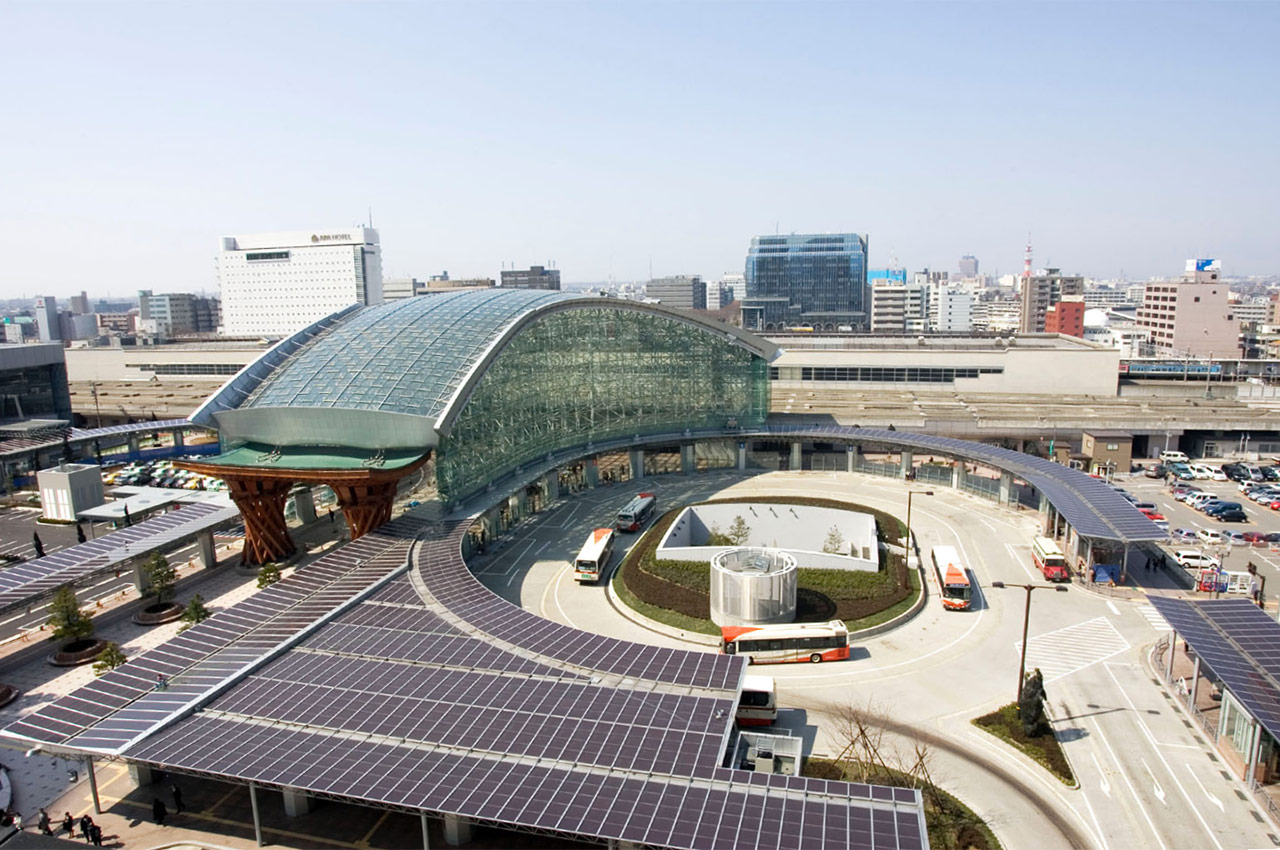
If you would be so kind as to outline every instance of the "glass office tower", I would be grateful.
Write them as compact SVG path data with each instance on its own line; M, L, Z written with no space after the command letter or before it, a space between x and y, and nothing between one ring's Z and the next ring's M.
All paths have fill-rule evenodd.
M759 331L781 330L790 326L805 326L824 331L845 329L868 330L870 297L867 281L867 238L858 234L792 234L784 236L759 236L752 239L746 262L746 296L742 306L743 327Z

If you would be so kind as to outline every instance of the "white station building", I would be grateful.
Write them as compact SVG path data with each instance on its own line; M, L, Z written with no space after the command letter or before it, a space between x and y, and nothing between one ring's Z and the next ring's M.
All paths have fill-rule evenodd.
M370 227L353 227L229 236L223 237L217 265L223 315L222 333L234 336L284 337L353 304L382 304L382 270L378 232Z

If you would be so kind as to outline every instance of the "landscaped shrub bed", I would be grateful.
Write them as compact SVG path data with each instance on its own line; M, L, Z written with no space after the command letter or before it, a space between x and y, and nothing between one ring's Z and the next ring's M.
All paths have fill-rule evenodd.
M1034 737L1027 736L1022 724L1017 703L1011 703L993 712L972 720L975 725L1013 745L1039 763L1069 786L1076 784L1073 772L1062 748L1055 736L1051 725L1046 722L1041 724Z
M881 569L876 573L805 568L797 571L797 621L858 620L903 602L913 591L904 557L888 553L881 556ZM709 620L709 564L656 559L657 546L684 506L667 512L653 524L643 539L629 554L620 571L622 581L631 594L642 601L687 617ZM741 503L771 503L792 504L864 512L875 516L879 540L895 541L904 535L902 524L893 516L865 507L828 499L786 497L761 497L757 498L712 500L706 504ZM819 549L822 543L816 540L811 548Z

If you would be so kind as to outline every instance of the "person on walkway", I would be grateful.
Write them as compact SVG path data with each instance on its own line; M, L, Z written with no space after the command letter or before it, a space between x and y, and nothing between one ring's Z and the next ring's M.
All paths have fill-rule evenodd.
M95 846L102 846L103 836L102 828L99 825L95 824L90 827L90 841Z
M174 802L174 814L181 814L184 810L181 791L179 787L175 783L171 785L171 790Z
M160 691L168 690L169 683L166 677L161 672L156 674L155 690Z
M66 832L68 837L73 839L75 831L75 821L69 811L64 813L64 818L62 822L62 830Z
M80 818L79 824L82 837L88 842L89 840L89 828L93 825L93 821L91 817L86 814Z
M39 809L38 822L38 828L41 833L50 836L54 834L51 828L50 818L46 810L43 807Z
M156 797L153 803L153 818L157 824L163 826L165 818L167 814L167 808L164 803L160 798Z

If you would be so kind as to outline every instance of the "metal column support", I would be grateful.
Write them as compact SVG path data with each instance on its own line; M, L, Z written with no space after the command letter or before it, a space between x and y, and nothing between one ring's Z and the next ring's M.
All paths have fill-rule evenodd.
M1245 770L1244 781L1251 787L1257 768L1257 762L1260 749L1261 728L1256 718L1251 718L1251 733Z
M1192 710L1196 709L1196 703L1198 691L1198 685L1201 663L1201 658L1197 656L1194 663L1191 684L1188 690L1188 708Z
M94 809L94 813L101 815L102 811L96 778L95 767L92 758L87 758L85 761Z
M645 462L644 450L640 449L632 449L629 453L629 460L632 480L638 480L643 478L645 474L644 466Z
M952 478L953 487L958 490L963 489L964 483L967 476L966 468L962 462L957 462L954 471Z
M1013 490L1013 477L1011 473L1005 472L1001 472L999 487L999 504L1006 505L1010 504Z
M912 452L904 450L900 452L900 475L904 478L909 478L914 469L914 457Z
M803 459L803 444L799 442L792 442L790 448L790 456L788 469L792 471L797 471L802 469Z
M695 452L695 448L693 444L685 444L681 446L681 470L683 474L690 474L696 471Z
M846 471L851 473L855 472L857 452L857 446L853 444L848 444L846 447L846 462L847 466Z
M144 561L135 558L132 567L134 585L140 596L145 596L149 588L149 584L144 573Z
M185 445L185 436L183 431L175 429L171 432L174 446L177 447L181 447Z
M739 441L737 445L737 470L742 471L746 470L747 452L747 445L746 441Z
M286 816L293 818L310 813L313 799L301 791L287 788L283 790L283 799Z
M212 530L200 533L197 537L199 556L202 567L207 568L215 567L217 563L216 547Z
M1176 652L1177 634L1176 630L1170 630L1170 648L1167 661L1166 678L1172 682L1172 678L1174 663Z
M293 497L296 515L302 524L307 525L315 521L317 517L312 489L309 485L301 484L292 489L290 495Z
M559 483L559 470L553 469L544 475L544 486L546 493L546 503L549 505L559 500L560 496Z
M470 842L472 837L472 821L468 818L451 814L444 814L445 841L451 846L461 846Z
M430 850L429 825L428 815L423 811L420 815L422 838L422 842L423 850Z
M593 489L597 487L599 474L597 459L593 457L584 460L584 482L587 489Z
M249 782L249 791L256 843L259 847L264 846L262 832L260 815L255 783Z

